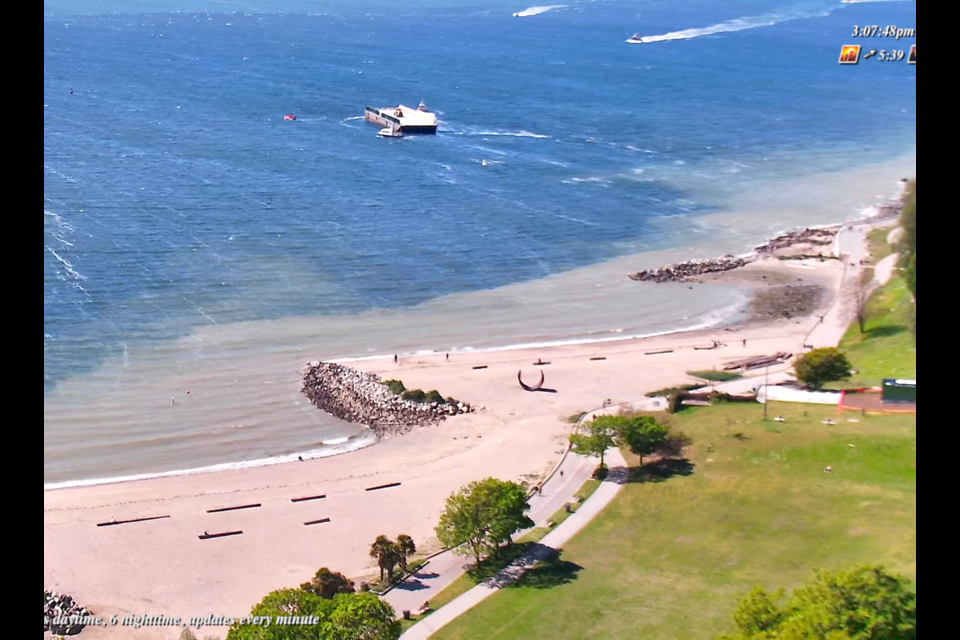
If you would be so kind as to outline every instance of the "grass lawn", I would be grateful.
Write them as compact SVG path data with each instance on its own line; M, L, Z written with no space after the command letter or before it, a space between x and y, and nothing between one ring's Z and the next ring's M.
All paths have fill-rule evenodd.
M693 440L686 450L687 464L654 467L623 488L613 503L564 548L560 558L511 587L497 593L438 632L437 640L512 640L618 638L708 639L732 628L731 613L737 600L756 584L768 588L791 587L808 578L813 567L838 568L858 563L877 563L916 580L916 416L839 417L829 407L775 403L772 414L786 417L786 423L763 422L760 405L734 404L690 408L664 419ZM825 416L838 421L836 425L823 425Z
M500 557L488 559L484 570L476 573L469 573L462 575L430 600L432 611L422 616L412 615L410 620L401 620L401 626L404 631L451 601L469 590L507 565L525 551L530 544L537 543L578 509L600 486L600 481L591 478L587 480L575 494L579 501L572 505L570 514L564 509L558 510L549 520L554 523L553 527L539 527L531 530L519 538L511 549L505 551Z
M893 230L892 227L874 229L867 234L867 247L868 255L867 262L870 264L875 264L893 252L892 248L886 239Z
M879 386L884 378L916 378L916 343L909 329L909 314L912 303L910 295L902 278L895 277L873 294L868 302L864 335L860 333L857 324L853 323L841 342L840 349L845 352L853 367L858 372L851 380L840 385L830 385L835 388Z

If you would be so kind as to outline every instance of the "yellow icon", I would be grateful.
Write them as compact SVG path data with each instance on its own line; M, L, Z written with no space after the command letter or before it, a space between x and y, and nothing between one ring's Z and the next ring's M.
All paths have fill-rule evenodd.
M861 50L861 45L844 45L841 50L839 61L840 64L858 64Z

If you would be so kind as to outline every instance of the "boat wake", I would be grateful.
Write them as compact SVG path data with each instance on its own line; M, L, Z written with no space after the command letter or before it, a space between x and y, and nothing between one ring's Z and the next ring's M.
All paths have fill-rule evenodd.
M739 18L710 26L701 28L694 28L657 35L642 36L642 41L631 39L626 42L641 44L646 44L660 42L691 39L703 36L740 31L776 25L788 21L807 18L828 16L832 12L829 8L818 11L811 11L792 14L775 13L764 15Z
M564 8L568 5L551 5L549 6L538 6L530 7L522 11L513 14L514 17L530 17L542 14L552 10Z
M464 135L484 137L513 137L522 138L545 139L550 139L551 136L534 133L525 130L517 131L494 130L472 129L466 129L462 130L450 130L449 132L455 135Z

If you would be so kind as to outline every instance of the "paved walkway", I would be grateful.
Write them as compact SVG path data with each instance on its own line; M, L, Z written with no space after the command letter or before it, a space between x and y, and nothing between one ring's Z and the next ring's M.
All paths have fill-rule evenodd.
M607 451L606 460L611 471L610 476L578 510L558 526L527 554L495 577L478 585L441 608L411 628L401 636L401 640L422 640L430 637L438 630L520 576L539 561L555 553L569 540L583 529L605 506L611 502L623 486L626 474L626 464L617 448ZM599 460L589 459L594 469ZM568 459L581 457L570 455Z
M473 588L410 628L400 640L422 640L491 595L507 581L514 579L550 551L558 549L579 531L614 498L622 486L611 473L611 479L603 483L598 489L577 511L543 539L534 550L534 556L521 558L517 565L509 568L501 575ZM835 253L846 265L836 297L821 319L808 334L804 343L816 347L837 346L855 316L855 308L851 301L861 279L862 261L866 254L866 232L890 222L883 222L845 227L836 236ZM457 579L465 570L465 558L446 552L431 560L425 570L396 588L384 597L398 612L418 609L422 603ZM530 516L538 526L542 526L550 516L571 500L575 492L592 473L598 463L597 459L567 454L554 474L543 484L543 493L532 496ZM753 376L711 386L716 390L736 394L754 391L765 383L774 384L792 380L791 364L783 364L766 372L756 371ZM895 254L882 260L876 265L873 286L885 283L892 273L896 259ZM630 404L636 410L662 410L664 399L644 399ZM619 451L614 448L607 453L609 467L626 466ZM617 413L618 405L590 412L584 419L607 413Z
M418 610L423 603L430 600L464 573L470 562L468 558L447 551L431 559L423 569L397 586L383 597L397 612ZM550 517L570 501L586 480L590 478L600 459L570 454L566 456L552 475L542 486L542 493L533 494L528 501L531 507L528 515L538 527L544 525ZM520 531L516 537L525 533Z
M898 254L894 253L884 258L877 263L875 267L874 281L879 286L886 284L891 278L896 267L898 257Z

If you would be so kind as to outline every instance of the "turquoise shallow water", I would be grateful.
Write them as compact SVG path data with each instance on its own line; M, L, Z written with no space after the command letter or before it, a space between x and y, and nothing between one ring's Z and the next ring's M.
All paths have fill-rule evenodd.
M708 240L724 251L748 249L748 235L724 226L705 231L697 225L745 196L761 201L805 176L846 171L914 152L916 143L916 66L872 61L848 68L837 64L840 45L850 43L851 24L916 26L915 2L842 3L822 0L575 2L544 12L509 2L325 2L176 3L159 1L44 3L44 327L45 481L65 481L279 456L351 431L302 413L283 430L220 429L204 414L176 426L143 418L145 409L107 408L102 392L124 406L185 365L181 346L200 330L307 317L333 331L314 348L322 357L575 337L608 327L547 322L532 336L493 331L490 318L513 307L509 301L482 293L556 276L622 256L673 249ZM402 327L365 338L354 319L383 308L404 317L435 301L471 293L482 296L484 318L416 339ZM384 141L359 117L364 105L414 104L423 99L441 118L438 136ZM630 329L642 332L695 324L724 303L676 299L632 316ZM802 221L775 208L743 212L744 228L774 230ZM277 344L237 340L244 358L269 359ZM227 357L208 339L198 361ZM868 44L877 48L908 48L914 40ZM635 31L651 41L644 46L623 43Z

